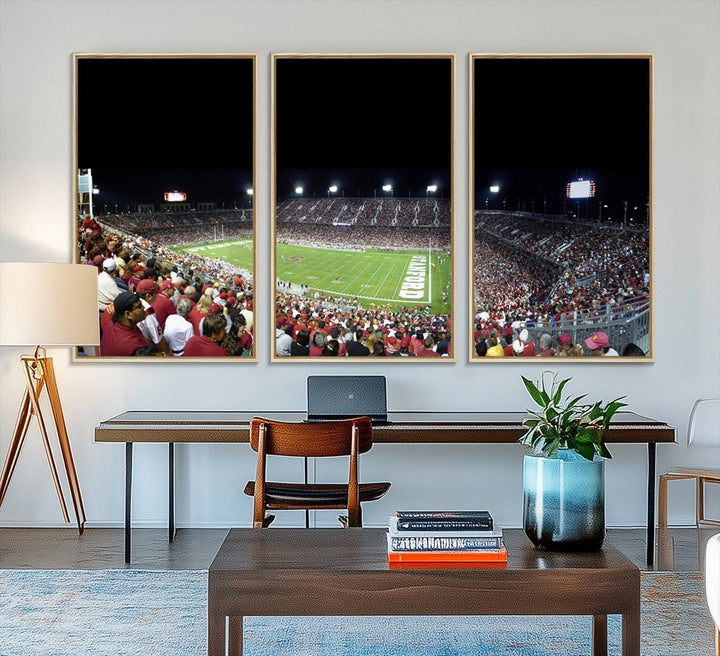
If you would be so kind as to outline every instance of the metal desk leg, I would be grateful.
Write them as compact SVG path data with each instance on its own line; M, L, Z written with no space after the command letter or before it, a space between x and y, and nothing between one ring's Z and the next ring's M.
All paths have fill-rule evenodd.
M169 459L168 466L169 478L168 482L169 488L169 507L168 520L169 542L173 542L175 535L175 514L174 491L174 443L169 441Z
M655 483L656 461L656 444L653 442L648 442L648 488L647 511L647 565L651 567L654 563L655 529Z
M304 457L304 482L307 487L309 480L308 465L309 461L308 457ZM309 514L309 510L305 508L305 528L309 528L310 524Z
M126 466L125 505L125 563L130 565L131 557L131 507L132 485L132 464L133 442L126 442Z

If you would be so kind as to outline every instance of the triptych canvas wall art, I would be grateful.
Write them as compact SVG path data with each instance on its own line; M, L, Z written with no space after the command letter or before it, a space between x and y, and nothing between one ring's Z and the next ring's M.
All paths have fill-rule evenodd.
M456 127L456 55L455 54L277 54L271 56L271 143L257 143L258 58L251 54L74 54L74 259L98 268L98 314L104 335L100 347L77 347L76 360L87 361L163 358L167 361L255 362L269 350L271 362L419 362L455 362L468 344L470 363L517 362L529 356L591 360L591 356L620 354L633 361L652 361L651 246L652 55L469 55L469 138ZM470 200L467 234L455 212L456 153L468 151ZM260 221L270 222L271 281L256 281ZM455 323L457 275L469 277L468 326ZM271 190L256 189L258 151L270 152ZM455 254L468 234L470 272L456 271ZM256 327L256 313L267 312L275 325ZM270 196L270 207L258 212L255 199Z

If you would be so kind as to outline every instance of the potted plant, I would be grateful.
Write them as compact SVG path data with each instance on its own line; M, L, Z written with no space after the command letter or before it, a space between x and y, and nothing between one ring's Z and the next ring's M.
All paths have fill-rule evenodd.
M563 400L563 391L571 378L559 380L557 374L544 372L537 384L522 376L525 387L539 410L527 410L531 415L522 422L527 431L518 440L529 448L523 460L523 520L525 532L534 544L551 550L586 551L601 549L605 534L604 497L605 460L612 457L603 441L614 413L626 405L618 398L604 405L601 400L589 405L582 403L585 395Z

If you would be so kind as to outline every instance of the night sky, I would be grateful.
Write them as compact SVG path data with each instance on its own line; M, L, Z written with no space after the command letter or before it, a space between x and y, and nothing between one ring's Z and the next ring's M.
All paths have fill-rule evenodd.
M500 208L504 198L508 210L560 212L573 209L564 200L565 184L579 176L597 183L597 198L586 203L585 213L596 214L599 200L610 205L606 217L627 199L631 206L645 206L649 191L649 60L641 58L613 59L474 58L474 169L475 209ZM211 201L228 206L248 206L253 164L253 60L249 58L125 59L78 59L78 167L91 169L101 193L94 197L95 206L121 210L141 201L161 205L164 191L185 190L191 203ZM339 193L348 197L382 195L381 185L392 183L394 196L424 195L427 184L439 184L438 196L449 198L451 184L452 122L452 60L446 57L424 58L279 58L275 60L277 200L292 196L295 186L302 185L306 196L326 196L329 184L338 184ZM456 146L464 147L463 129L458 125ZM500 194L488 194L490 184L501 184ZM260 93L267 92L261 80Z
M484 209L486 198L497 207L506 199L507 209L516 209L520 201L528 212L534 199L535 212L542 211L545 200L548 212L562 212L566 183L579 177L596 181L597 190L592 214L600 198L616 210L626 198L630 205L645 205L649 194L650 108L650 83L649 60L645 58L611 59L494 59L474 58L473 63L474 87L474 176L476 209ZM488 194L490 184L500 184L501 193Z
M428 184L438 184L438 196L449 197L452 142L452 59L446 58L350 58L276 59L276 98L277 200L288 197L299 183L305 187L305 195L325 195L330 184L337 184L340 193L350 196L381 194L382 184L392 184L396 196L423 195Z
M101 190L94 200L97 205L120 203L119 210L124 211L126 205L141 202L162 203L164 191L178 190L187 192L189 202L210 201L231 203L236 199L244 200L245 189L252 187L253 148L253 60L249 58L139 59L83 59L78 59L78 168L92 168L94 182Z

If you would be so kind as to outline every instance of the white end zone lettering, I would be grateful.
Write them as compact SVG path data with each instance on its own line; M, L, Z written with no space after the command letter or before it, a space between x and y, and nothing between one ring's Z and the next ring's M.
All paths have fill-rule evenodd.
M409 265L399 293L400 298L412 300L417 300L425 297L425 290L427 271L427 264L425 256L413 256Z

